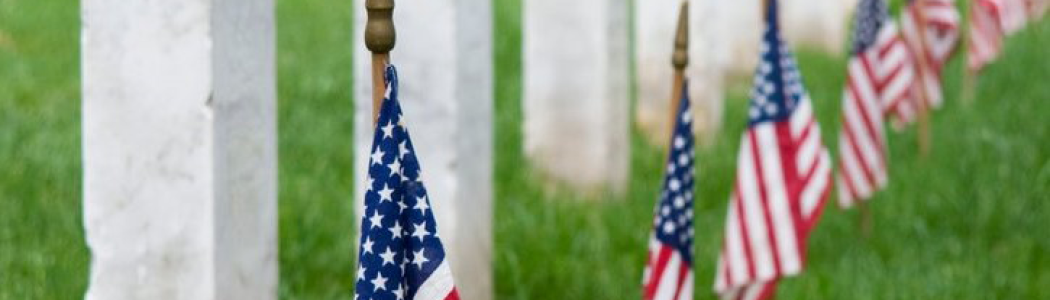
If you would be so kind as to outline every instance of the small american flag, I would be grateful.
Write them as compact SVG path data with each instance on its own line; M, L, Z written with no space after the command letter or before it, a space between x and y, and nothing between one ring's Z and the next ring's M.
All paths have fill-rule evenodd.
M355 299L400 300L404 299L427 300L446 300L459 299L445 251L437 232L437 226L426 190L420 178L420 167L407 128L403 125L400 105L398 101L398 80L395 68L388 65L385 71L386 94L382 103L374 136L366 185L365 212L360 227L361 231L356 278Z
M694 139L692 129L692 116L686 89L683 85L681 102L676 110L672 142L666 168L666 175L663 182L663 190L654 212L653 230L650 236L647 262L643 275L644 299L673 300L693 299L694 273L692 266L694 233L693 222L693 190L695 178L694 161Z
M1025 27L1029 20L1030 9L1031 10L1035 8L1035 4L1028 0L998 0L999 8L998 12L1000 24L1004 34L1009 35L1016 33Z
M882 0L862 0L857 10L853 53L848 65L847 83L843 98L842 126L839 139L839 171L836 179L838 187L840 207L848 207L871 196L874 192L884 187L887 182L886 140L884 130L883 111L901 113L898 109L908 101L914 75L913 65L906 46L900 38L896 27L888 12L887 4Z
M909 115L913 116L929 107L939 108L943 101L941 86L941 74L944 65L957 48L959 33L959 15L953 0L910 0L902 15L902 35L912 54L916 63L916 73L919 78L919 83L926 87L916 86L916 95L925 91L927 103L920 102L918 96L913 98L911 111L917 112ZM903 115L902 120L911 121L915 119L907 119ZM922 43L922 35L925 35L925 44ZM925 19L925 23L920 23L920 17Z
M1004 33L1002 26L1001 17L1003 2L1002 0L977 0L971 4L971 16L969 29L968 54L968 68L972 71L977 71L983 68L987 64L997 58L1002 48L1002 41Z
M768 299L773 295L776 283L782 277L799 273L803 269L806 239L819 217L830 186L831 163L828 153L821 140L821 134L794 58L781 38L777 24L776 1L769 1L766 20L767 28L760 48L762 56L757 72L749 109L749 126L742 138L738 159L735 186L730 198L722 247L716 270L715 291L724 299Z

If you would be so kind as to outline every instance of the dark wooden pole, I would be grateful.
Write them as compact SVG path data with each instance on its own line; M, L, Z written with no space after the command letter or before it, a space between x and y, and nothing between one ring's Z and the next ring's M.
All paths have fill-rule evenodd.
M367 12L367 19L364 36L366 46L372 53L372 68L371 72L373 85L372 103L373 109L373 126L378 120L378 115L385 92L384 73L385 68L389 61L389 53L394 47L396 40L395 29L393 19L394 0L366 0L365 5Z
M762 0L760 9L760 21L761 19L763 23L764 22L769 5L769 0Z
M670 113L671 117L670 120L671 132L674 132L674 128L678 115L677 111L683 96L684 80L684 74L688 61L688 1L681 1L680 9L671 62L674 69L673 75Z

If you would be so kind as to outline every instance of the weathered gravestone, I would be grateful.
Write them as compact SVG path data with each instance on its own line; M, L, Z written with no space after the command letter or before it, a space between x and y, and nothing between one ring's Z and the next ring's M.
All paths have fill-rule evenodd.
M92 259L87 299L275 299L277 290L275 66L274 9L273 0L184 0L180 1L112 0L84 0L82 6L83 133L84 177L84 225Z
M702 143L708 144L716 137L722 121L723 102L726 86L732 77L749 79L757 63L760 34L763 27L760 10L761 1L692 1L691 9L691 59L687 74L696 116L695 129ZM671 72L667 59L670 49L678 0L648 0L637 2L635 10L636 50L635 55L638 89L638 103L635 119L650 141L658 145L666 145L669 128L666 121L670 91L668 82ZM837 55L843 52L848 34L848 28L857 0L799 0L795 1L782 1L781 21L786 37L792 45L810 49L817 49Z
M390 53L390 61L397 67L400 80L399 98L403 103L406 126L410 129L441 236L450 255L450 260L457 287L463 299L493 299L492 272L492 113L493 105L491 0L465 0L460 1L425 1L399 2L394 11L394 22L396 29L396 46ZM363 30L366 19L363 0L356 0L354 48L355 182L364 182L373 134L371 65L368 59L371 55L364 45ZM357 183L354 199L359 221L365 191Z
M846 51L851 34L850 29L853 19L853 12L858 4L858 0L795 0L793 1L781 1L783 9L781 13L783 17L781 22L785 32L785 37L793 46L817 50L837 56L843 55Z
M582 0L574 1L552 0L532 0L524 2L523 39L524 87L524 152L538 170L555 181L567 183L571 186L583 190L594 190L609 187L618 192L625 187L629 172L629 103L628 10L627 1Z

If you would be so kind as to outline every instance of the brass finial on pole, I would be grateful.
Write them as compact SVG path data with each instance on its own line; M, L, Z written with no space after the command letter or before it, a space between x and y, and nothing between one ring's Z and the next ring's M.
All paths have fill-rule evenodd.
M674 70L672 85L672 91L671 108L670 106L672 131L673 133L677 117L677 111L683 96L684 80L684 72L689 60L688 55L688 1L681 1L680 9L671 62Z
M364 35L366 47L372 52L372 80L373 84L372 105L373 125L377 122L381 103L385 94L384 71L386 66L389 62L389 52L395 47L396 37L393 19L394 0L365 0L365 6L367 13L367 18Z
M682 1L679 14L672 58L672 64L675 69L675 71L681 73L688 63L688 22L688 1Z

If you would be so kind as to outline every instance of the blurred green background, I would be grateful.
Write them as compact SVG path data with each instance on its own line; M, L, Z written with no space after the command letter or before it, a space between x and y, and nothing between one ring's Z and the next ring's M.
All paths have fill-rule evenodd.
M1041 21L1009 39L1003 57L981 74L974 104L960 104L961 56L950 62L945 74L946 107L933 116L933 150L927 158L918 157L913 131L890 134L891 185L871 202L875 230L867 238L858 229L858 213L830 207L810 240L808 269L800 276L782 281L778 295L783 299L1050 299L1050 133L1046 115L1050 110L1050 64L1046 56L1050 41L1050 21ZM74 0L0 0L0 299L70 299L82 297L88 281L89 252L84 243L81 215L79 36L79 7ZM496 240L495 267L497 296L501 299L638 299L647 235L660 178L662 151L644 143L638 132L633 133L632 182L626 196L600 195L601 202L567 192L548 192L527 167L521 149L521 0L495 0L496 140ZM281 297L288 299L352 299L355 220L351 210L351 1L278 0ZM698 153L700 183L697 187L697 298L712 299L711 285L740 132L744 129L747 81L730 88L721 140ZM835 150L845 59L800 49L799 61L823 128L825 143Z

